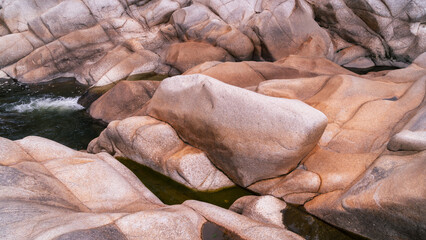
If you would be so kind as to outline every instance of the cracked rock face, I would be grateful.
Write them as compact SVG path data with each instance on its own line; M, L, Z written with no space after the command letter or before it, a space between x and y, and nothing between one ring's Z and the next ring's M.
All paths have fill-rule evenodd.
M213 163L231 178L235 182L245 187L256 181L285 174L294 169L297 165L313 148L321 136L327 123L327 119L324 114L298 100L282 99L269 97L240 88L226 84L210 77L196 74L172 77L163 81L151 100L147 108L147 114L168 123L177 131L184 141L206 152ZM258 167L262 165L262 172Z
M263 195L271 195L288 203L305 206L308 212L334 225L373 239L400 238L416 238L422 235L424 219L416 213L417 205L423 205L424 183L414 187L412 181L418 181L422 173L412 173L411 160L420 159L416 163L419 169L424 161L424 145L425 67L422 54L411 65L403 69L360 75L352 73L325 59L293 55L273 63L242 62L234 63L206 62L187 71L184 75L167 79L162 82L151 100L134 114L150 115L173 127L173 133L178 135L188 144L204 151L209 160L235 182ZM308 136L316 131L304 131L309 125L300 126L302 117L290 109L281 109L279 102L284 104L291 99L303 102L312 107L310 113L320 110L328 119L324 132L317 129L319 138L308 148L299 150L300 155L294 155L294 164L285 161L290 156L289 152L296 151L283 141L292 138L291 143L295 143L297 136L316 139ZM119 149L136 153L131 158L138 159L146 153L137 152L144 148L127 143L120 147L122 140L113 136L117 136L117 124L113 122L108 129L95 142L95 146L113 153ZM369 176L379 161L385 173L378 184L386 184L386 192L381 192L374 186L358 188L356 194L367 201L360 203L352 199L350 209L345 199L354 194L351 189L362 182L372 185L377 184ZM406 181L412 201L401 195L392 196L389 181L394 181L404 168L414 180ZM382 213L381 203L372 203L371 196L375 196L375 201L384 201L392 209L406 208L401 215ZM144 118L136 117L124 120L120 124L131 120L135 122L120 130L121 137L127 129L138 128ZM400 221L412 226L409 234L400 227L387 231L385 226L391 226ZM262 212L252 213L247 212L247 216L260 221L276 221L262 217ZM268 164L290 168L281 172L269 171ZM382 228L371 228L374 220L379 218L386 222ZM293 121L284 121L286 114L299 117ZM314 116L307 115L306 123L313 124ZM290 130L286 131L286 123L297 123ZM369 214L375 215L364 222L362 217ZM281 151L274 147L281 138ZM146 139L151 134L140 132ZM190 74L194 72L200 72L206 75ZM243 66L250 71L240 71ZM395 161L401 161L396 169ZM214 75L219 81L207 76ZM304 145L299 143L293 146L299 147ZM265 98L266 94L275 98Z
M90 154L73 150L50 140L38 137L27 137L15 142L0 137L0 197L1 209L0 239L112 239L116 240L141 239L202 239L203 228L207 221L214 222L228 232L232 232L236 237L252 240L259 239L257 234L266 235L270 239L302 239L301 237L283 228L266 224L209 204L191 200L185 204L169 206L165 205L143 185L132 172L110 155L106 153ZM231 219L237 220L236 224L226 224Z
M41 2L33 0L7 0L0 3L0 73L27 83L36 83L48 81L60 77L75 77L84 84L101 86L123 79L130 75L151 72L173 75L199 63L196 58L180 60L175 44L187 42L180 58L187 56L184 49L197 49L202 44L211 44L203 52L218 61L247 60L278 60L293 54L325 57L341 65L363 68L379 65L389 65L404 66L426 50L425 33L425 1L347 1L265 0L261 1L183 0L126 1L120 0L97 1L89 0L50 0Z
M100 137L95 139L89 144L88 151L95 153L102 151L106 151L111 154L124 157L129 158L169 177L193 189L201 191L211 191L233 186L233 182L214 166L204 152L186 144L180 139L174 129L166 123L162 122L150 117L133 117L120 121L114 121L109 124L106 130L101 133Z

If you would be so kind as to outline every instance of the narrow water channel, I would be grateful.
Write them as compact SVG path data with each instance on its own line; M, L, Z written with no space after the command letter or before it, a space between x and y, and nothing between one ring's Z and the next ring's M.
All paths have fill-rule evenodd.
M55 141L77 150L86 149L89 142L94 138L98 136L105 126L98 123L91 118L77 101L88 87L81 85L72 78L62 78L46 84L34 85L29 85L23 84L10 80L0 79L0 136L8 139L15 140L23 138L30 135L41 136Z

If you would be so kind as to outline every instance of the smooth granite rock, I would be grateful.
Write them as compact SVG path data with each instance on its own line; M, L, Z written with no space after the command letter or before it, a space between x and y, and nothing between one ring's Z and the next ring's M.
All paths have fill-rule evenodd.
M89 113L93 118L101 120L108 123L114 120L121 120L131 116L147 102L151 99L155 91L159 85L161 81L120 81L119 83L91 104L89 109Z
M180 139L174 129L166 123L162 122L150 117L144 117L133 117L127 118L121 121L114 121L109 124L106 130L101 133L100 137L95 139L89 144L88 151L95 153L102 151L106 151L111 154L128 158L133 160L167 176L191 188L201 191L211 191L235 185L227 177L212 164L204 152L185 143Z
M313 148L321 136L326 124L326 117L320 112L297 100L282 99L269 97L223 83L205 75L187 75L169 78L163 81L148 105L148 114L153 117L169 123L186 142L206 152L211 161L222 170L235 182L243 186L247 186L256 181L285 174L294 169L297 165ZM260 166L263 171L258 171Z

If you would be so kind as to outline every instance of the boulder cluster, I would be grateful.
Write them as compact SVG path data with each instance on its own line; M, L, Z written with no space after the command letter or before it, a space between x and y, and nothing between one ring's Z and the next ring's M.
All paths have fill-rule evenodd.
M194 66L207 61L276 61L293 54L308 56L322 56L340 65L356 68L368 68L376 65L405 66L426 50L425 1L421 0L320 0L157 0L0 0L0 76L13 78L25 83L35 83L47 81L60 77L74 77L83 84L102 86L136 74L150 72L172 75L182 73Z
M213 223L236 238L245 239L304 239L284 227L282 211L289 204L301 206L309 213L337 227L370 239L423 239L426 234L426 3L420 0L320 0L208 0L107 0L103 1L87 0L0 0L0 78L10 77L25 83L41 83L58 77L71 76L95 89L110 84L106 93L100 93L86 104L90 116L109 124L99 137L91 141L86 151L76 151L44 138L30 137L15 141L0 139L0 239L77 239L83 236L88 239L165 239L201 239L206 228ZM172 206L165 205L140 182L137 177L113 157L127 157L195 190L213 191L236 185L249 189L259 195L240 198L228 210L207 203L191 200ZM368 69L375 66L400 67L360 75L347 69ZM146 80L141 77L152 73L172 76L161 81Z

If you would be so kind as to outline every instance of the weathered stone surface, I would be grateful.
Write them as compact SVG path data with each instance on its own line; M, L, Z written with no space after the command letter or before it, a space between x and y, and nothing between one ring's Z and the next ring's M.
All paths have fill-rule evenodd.
M165 207L160 209L138 212L124 217L117 221L116 224L121 231L126 235L128 240L147 239L179 239L183 240L190 239L201 239L201 230L202 226L206 221L202 216L190 208L182 205L175 205L173 206Z
M0 158L2 162L2 165L12 165L18 163L22 161L32 161L32 157L22 150L19 145L18 145L12 141L4 138L0 138Z
M106 154L95 155L79 152L71 149L53 141L38 137L28 137L16 142L23 150L39 163L70 191L85 206L94 212L105 211L117 211L121 209L128 210L145 205L150 202L157 203L161 203L150 191L139 182L134 174L120 164L116 164L117 160ZM108 176L107 180L104 176Z
M426 150L426 106L424 101L422 108L416 112L416 114L412 118L404 127L402 131L393 136L390 140L388 144L388 149L395 151L421 151Z
M203 74L219 80L228 84L244 88L254 86L256 86L263 81L271 79L281 79L303 77L309 77L316 76L316 74L300 69L296 69L292 67L284 67L278 64L267 62L257 62L245 61L236 63L230 62L223 63L213 62L207 62L190 69L184 73L184 75L197 74Z
M270 194L283 199L288 203L303 204L313 214L333 224L373 239L400 238L415 238L421 235L424 228L421 224L425 220L412 220L414 209L423 204L422 186L411 187L403 185L416 181L421 183L422 174L412 174L411 177L418 180L405 180L409 177L399 178L405 189L412 189L412 201L400 200L399 195L392 198L390 191L398 192L399 184L393 183L393 190L387 184L389 195L382 195L390 209L408 208L406 212L394 217L379 203L367 206L353 200L353 209L349 210L342 199L349 197L354 186L361 184L365 190L359 190L353 199L361 199L368 195L371 203L380 196L366 189L375 188L373 182L387 178L391 173L374 177L370 176L381 158L387 158L385 154L394 154L392 163L386 163L387 169L395 166L395 162L399 161L408 163L409 159L424 159L424 155L419 155L414 151L422 151L424 126L425 72L421 55L415 63L404 69L388 71L380 74L371 74L363 76L352 76L344 74L319 76L314 78L280 79L261 82L256 90L261 93L279 97L300 99L324 113L328 118L328 125L318 144L296 169L286 176L260 181L249 186L250 189L262 194ZM404 223L399 226L407 224L411 226L416 225L417 229L412 231L393 227L401 218ZM400 152L393 153L386 150L386 147L391 150ZM380 226L374 222L381 218ZM364 217L370 219L361 223Z
M269 194L282 199L289 203L293 204L302 205L316 195L320 188L321 184L321 179L319 175L313 172L300 169L296 169L289 174L285 176L269 180L260 181L248 187L251 190L263 194Z
M284 174L294 169L303 157L314 147L321 135L326 123L326 117L321 113L299 101L267 97L250 91L229 85L204 75L189 75L169 78L163 81L148 106L148 114L156 118L165 121L172 125L183 139L190 144L207 152L209 158L233 180L237 183L246 186L256 181ZM262 165L262 171L258 170Z
M303 0L243 1L201 0L193 1L183 0L121 1L67 0L63 1L51 0L41 2L33 0L8 0L0 3L0 37L3 44L0 48L0 68L14 78L27 83L38 83L60 77L75 77L82 83L90 85L103 85L123 79L130 74L152 71L164 74L177 74L176 69L163 64L176 54L168 55L170 45L182 42L194 41L212 45L211 50L206 49L192 60L177 58L170 62L182 72L197 63L213 60L279 60L293 54L308 57L324 57L341 65L359 68L376 65L386 65L405 66L426 50L424 19L425 19L424 2L406 0L399 2L362 1L358 4L344 0L331 1L327 0L317 1Z
M419 181L419 179L425 179L426 175L425 167L426 161L425 151L419 153L405 156L389 155L384 155L374 162L364 174L348 189L344 191L337 191L322 195L304 205L307 211L314 214L331 223L359 234L374 239L421 239L426 232L426 227L425 210L426 202L424 197L426 193L426 186Z
M142 184L134 174L115 159L106 153L101 153L96 155L75 151L52 141L38 137L29 137L14 142L0 137L0 189L0 223L0 239L18 239L164 239L201 239L201 229L206 220L199 214L190 208L182 205L166 206Z
M240 60L246 60L251 59L254 48L251 40L237 29L231 25L229 25L212 12L210 9L203 5L196 3L192 4L194 5L175 11L172 16L172 21L180 38L197 41L206 41L223 48L229 52L234 57Z
M261 222L268 224L272 224L280 227L285 228L283 221L283 211L288 206L285 202L271 196L244 196L244 197L237 199L230 208L230 210L239 213L252 219Z
M426 16L426 6L424 1L417 0L413 1L406 0L400 1L355 1L345 0L331 1L327 0L317 1L307 0L313 7L316 19L320 25L326 27L328 31L336 33L347 41L360 45L367 49L374 56L373 61L379 64L381 59L384 60L390 56L401 61L411 61L425 51L425 31L426 29L422 23Z
M243 239L265 239L263 238L272 239L303 239L303 238L294 233L289 231L285 229L272 224L267 224L257 221L253 220L249 218L231 211L206 203L193 200L188 200L183 203L184 206L187 206L195 210L209 221L214 223L235 234L239 237Z
M0 67L4 67L15 62L20 59L24 57L32 51L33 47L28 40L23 37L22 33L14 33L16 34L11 34L0 37L1 44L0 49L1 54L0 63Z
M178 43L171 45L168 50L165 62L170 65L174 67L183 73L184 72L191 68L208 61L220 61L225 62L230 61L234 61L234 58L226 52L223 48L215 47L211 45L206 43L196 42L187 42L183 43Z
M90 105L89 112L92 117L96 119L100 119L105 122L110 122L114 120L121 120L131 116L147 102L151 99L156 89L159 85L161 81L121 81L115 86Z
M129 158L154 170L170 177L176 181L186 185L191 188L203 191L219 189L235 185L229 179L210 162L205 153L184 143L178 136L173 128L169 125L165 123L149 117L131 117L121 121L114 121L109 124L106 130L101 133L100 137L94 140L89 144L88 151L96 153L102 151L106 151L112 154Z
M324 29L320 28L318 24L312 19L312 9L304 0L288 1L278 0L280 1L262 1L262 12L256 15L254 19L254 25L258 32L259 36L265 46L264 51L262 55L266 57L269 55L271 59L278 60L291 54L296 53L300 46L311 37L318 37L323 54L321 55L331 58L333 54L333 50L330 38ZM282 47L284 42L287 47Z

